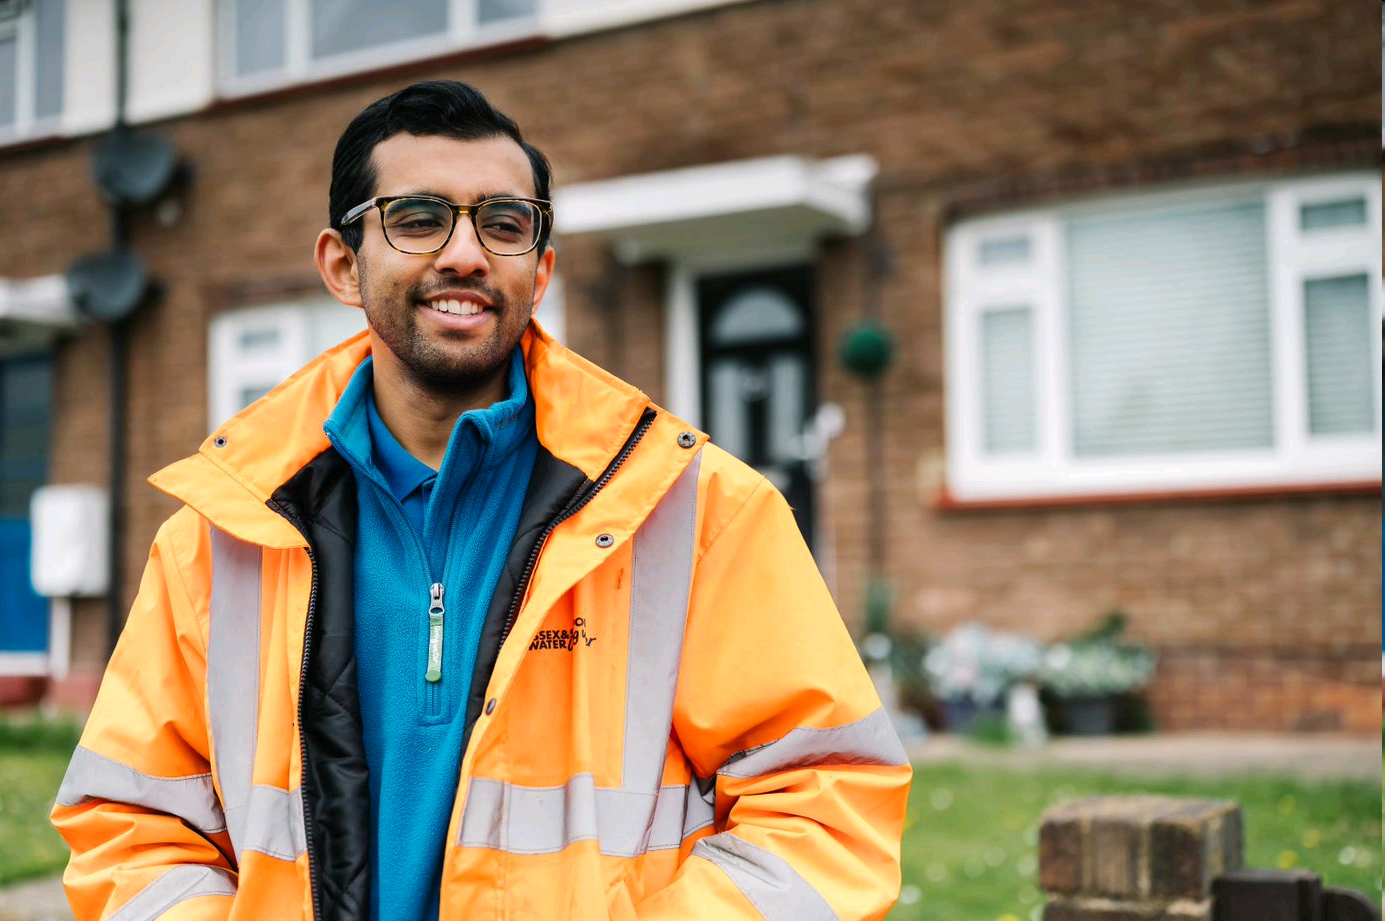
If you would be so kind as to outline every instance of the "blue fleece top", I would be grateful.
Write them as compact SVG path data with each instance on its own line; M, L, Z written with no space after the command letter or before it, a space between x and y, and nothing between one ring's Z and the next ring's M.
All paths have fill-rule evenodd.
M446 832L456 794L466 710L482 624L516 529L537 448L534 413L519 349L511 359L508 398L485 409L466 412L456 422L439 472L410 456L379 418L374 406L372 359L359 366L323 429L356 474L359 514L355 559L355 643L358 687L371 802L371 918L375 921L414 921L437 918Z

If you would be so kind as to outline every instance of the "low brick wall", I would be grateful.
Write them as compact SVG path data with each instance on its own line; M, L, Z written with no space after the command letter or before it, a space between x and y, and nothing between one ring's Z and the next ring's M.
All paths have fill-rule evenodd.
M1243 866L1243 825L1239 805L1228 801L1203 801L1157 796L1137 795L1086 798L1051 809L1043 817L1039 839L1040 883L1049 896L1043 921L1213 921L1212 883L1220 874Z

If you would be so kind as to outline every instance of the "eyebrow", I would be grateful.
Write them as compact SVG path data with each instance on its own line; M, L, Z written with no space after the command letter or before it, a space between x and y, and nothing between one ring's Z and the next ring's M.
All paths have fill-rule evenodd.
M531 196L520 193L505 191L483 191L469 203L458 202L455 204L469 204L497 198L530 198ZM435 191L422 189L407 191L399 194L406 196L424 196L442 199L446 201L453 201L449 196Z

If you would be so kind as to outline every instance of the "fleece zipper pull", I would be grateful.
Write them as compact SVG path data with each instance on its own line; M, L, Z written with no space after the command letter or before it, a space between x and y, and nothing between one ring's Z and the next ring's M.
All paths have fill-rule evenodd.
M442 583L433 583L430 590L430 606L428 612L429 631L427 669L425 676L426 682L437 683L441 678L443 630L444 614L443 597L444 589Z

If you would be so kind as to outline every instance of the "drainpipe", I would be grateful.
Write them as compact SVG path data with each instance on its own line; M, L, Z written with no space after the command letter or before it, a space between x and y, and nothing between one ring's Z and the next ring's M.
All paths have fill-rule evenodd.
M125 437L126 367L128 352L128 316L112 320L108 327L109 413L109 537L107 610L106 614L107 654L113 652L123 625L121 535L124 518ZM116 88L114 133L118 136L125 135L128 76L128 0L116 0ZM119 251L128 244L130 217L128 204L116 202L111 207L113 249Z
M116 51L114 125L109 135L95 150L94 179L111 212L111 244L106 250L81 257L69 269L66 276L71 297L85 315L107 326L109 370L109 519L110 560L107 575L107 647L112 651L123 624L120 545L123 529L123 518L127 414L127 370L131 316L156 290L139 258L128 247L134 209L155 202L190 177L190 170L179 161L172 145L158 136L131 133L127 121L129 18L129 0L115 0Z

